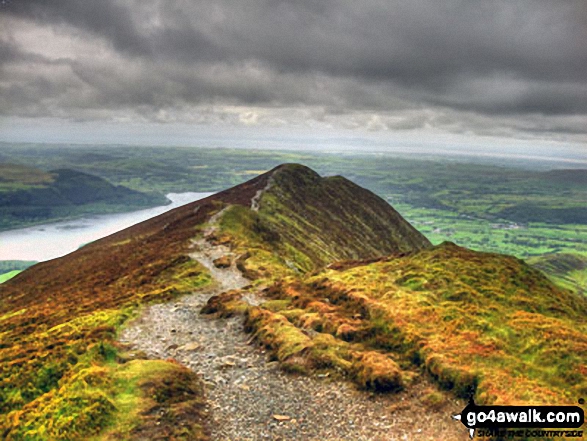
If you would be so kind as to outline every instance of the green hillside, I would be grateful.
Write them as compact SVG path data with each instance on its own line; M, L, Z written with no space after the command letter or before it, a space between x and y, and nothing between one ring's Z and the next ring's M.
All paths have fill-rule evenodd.
M557 254L549 254L528 259L528 263L542 271L546 274L556 283L561 286L583 294L587 294L587 256L569 253L561 253Z
M22 271L18 270L14 270L4 273L0 274L0 283L4 283L5 281L9 280L14 277Z
M287 338L277 344L271 337L277 316L284 318L289 325L300 330L313 329L318 334L288 356L303 355L301 364L323 368L342 368L345 374L362 382L356 351L367 348L394 360L405 383L413 380L415 367L417 375L429 375L445 388L465 398L473 394L479 404L531 404L574 403L577 397L587 394L586 372L587 338L587 301L582 297L556 287L538 271L512 257L475 252L448 243L407 256L387 258L371 263L341 264L301 281L283 281L268 291L273 301L247 312L254 332L278 352L291 343Z
M114 186L104 179L84 173L68 169L59 169L48 173L27 167L10 164L0 164L0 229L6 229L72 217L84 214L123 211L166 203L166 199L160 195L143 193L120 186Z
M222 240L227 241L242 252L241 269L253 277L266 277L273 278L290 274L299 274L318 269L334 261L353 259L360 259L423 249L431 246L430 242L383 200L374 194L339 176L323 178L308 168L293 163L274 169L265 189L256 196L251 208L239 206L230 207L220 220Z
M363 389L385 393L409 390L424 379L454 397L474 396L479 403L575 404L578 397L587 395L587 299L555 285L539 271L513 257L473 251L448 243L433 247L390 206L370 192L340 177L322 178L306 167L286 164L238 186L177 209L90 244L69 255L31 267L0 287L0 437L7 440L134 439L207 440L204 385L195 373L173 361L150 360L117 344L117 333L147 305L204 290L220 289L211 269L193 258L194 241L214 249L223 244L235 257L236 266L251 280L251 285L212 297L203 312L220 316L244 315L246 332L267 348L282 368L290 372L352 381ZM436 390L430 390L428 401L439 399ZM261 302L247 302L250 293L261 298Z

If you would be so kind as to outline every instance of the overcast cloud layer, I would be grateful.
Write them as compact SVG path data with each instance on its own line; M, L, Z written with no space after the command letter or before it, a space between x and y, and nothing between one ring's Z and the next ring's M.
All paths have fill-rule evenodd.
M0 115L7 117L54 117L77 120L199 123L211 125L256 125L263 127L350 128L381 131L432 130L459 133L587 142L587 2L583 0L413 0L407 1L379 0L346 1L326 0L5 0L0 7Z

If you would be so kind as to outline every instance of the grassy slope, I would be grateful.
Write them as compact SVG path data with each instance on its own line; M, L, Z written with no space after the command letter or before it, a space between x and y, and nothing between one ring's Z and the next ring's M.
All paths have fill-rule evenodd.
M364 295L371 322L375 322L381 344L409 352L442 384L462 390L474 387L478 401L488 403L504 403L525 402L546 404L550 402L571 403L587 392L585 377L587 348L587 302L581 297L556 287L540 273L515 258L474 252L448 244L404 258L325 274L308 281L360 296Z
M76 258L65 258L57 265L43 264L21 274L17 285L4 284L0 291L2 298L0 317L0 359L3 366L0 396L0 426L6 439L80 439L98 432L117 418L121 409L116 407L121 392L116 381L125 366L111 362L118 350L112 344L118 328L133 315L139 304L167 300L210 282L209 277L203 268L177 254L179 250L159 249L150 250L138 249L145 242L138 240L129 242L98 247ZM133 261L127 262L127 247L133 247ZM64 286L59 280L68 280Z
M290 276L289 283L280 282L268 293L275 300L246 312L249 330L272 349L285 366L295 370L330 368L352 378L365 387L387 388L381 384L408 384L418 366L433 376L440 384L460 395L475 393L478 401L489 403L554 402L569 403L587 392L585 380L587 348L586 304L585 299L555 285L541 273L514 257L471 251L449 243L415 253L400 253L378 262L354 262L331 265L333 269L315 274L316 266L303 267L304 261L317 262L325 247L312 237L313 219L300 228L297 213L307 216L300 204L292 203L279 187L280 199L274 199L271 189L262 197L260 210L256 213L242 207L229 210L221 221L225 237L220 237L252 255L240 265L252 277L257 277L260 284ZM242 312L243 304L229 295L211 310L227 314ZM396 372L398 366L406 370L392 381L385 378L385 372ZM337 228L331 220L330 230L338 237ZM295 215L286 214L288 206L295 207ZM282 259L286 245L291 259ZM308 337L307 329L321 333ZM276 201L287 201L281 207L275 208ZM326 254L325 259L336 260L336 255Z
M447 243L431 249L369 263L343 263L299 281L282 281L269 290L268 295L274 299L247 312L249 329L275 351L276 357L291 368L300 370L329 368L352 378L362 386L382 390L407 385L417 376L425 373L437 381L439 385L463 397L474 395L478 403L510 404L519 403L546 404L575 404L577 397L587 394L587 321L587 301L583 297L555 286L539 272L517 259L501 255L475 252ZM227 302L228 310L237 308Z
M18 270L14 270L6 273L0 274L0 283L3 283L9 280L14 277L22 271Z
M229 190L217 196L177 209L134 227L88 245L65 257L35 265L0 287L0 380L0 436L4 439L85 439L107 429L116 434L117 421L124 417L129 407L120 403L136 399L142 408L156 405L147 403L151 388L147 383L132 398L121 380L128 368L119 362L125 359L113 343L117 331L143 304L167 300L211 283L207 271L186 256L191 239L199 233L198 226L226 203L249 203L263 177L235 190ZM177 439L199 439L204 436L199 420L192 424L178 424L177 420L189 417L180 409L189 409L189 403L182 407L180 400L161 397L161 405L176 406L176 418L161 422L146 414L134 421L137 439L154 427L172 432L174 427L187 427L187 432L177 435ZM188 381L194 393L184 398L197 406L197 380L177 367L167 366L155 380L164 382L170 390Z
M528 259L528 263L547 274L552 280L560 286L583 294L587 293L587 257L581 255L569 253L560 253L541 256Z
M258 212L242 207L233 207L221 219L222 234L249 257L241 262L241 268L252 277L269 277L274 279L290 274L298 274L318 269L335 260L359 259L426 248L430 246L428 240L403 219L394 209L376 195L341 177L322 178L308 168L295 165L280 168L273 174L269 185L260 198Z

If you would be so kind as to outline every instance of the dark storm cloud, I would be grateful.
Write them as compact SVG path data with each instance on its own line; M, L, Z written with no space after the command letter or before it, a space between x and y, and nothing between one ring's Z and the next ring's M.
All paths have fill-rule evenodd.
M144 53L148 50L146 41L136 31L133 25L131 10L113 1L93 1L57 0L53 1L39 0L13 0L4 7L4 13L27 18L41 24L45 23L55 25L66 24L74 26L83 31L108 37L114 44L115 48L133 53Z
M143 0L139 1L13 0L0 9L0 20L11 25L0 43L0 61L4 66L0 100L5 102L9 93L10 112L67 114L70 107L102 110L144 107L140 110L206 105L252 105L275 109L299 106L321 107L333 115L352 115L357 112L371 112L397 116L409 110L412 114L375 125L392 129L430 124L453 126L461 114L461 123L482 117L489 128L496 121L522 131L516 120L534 115L573 118L572 124L559 121L549 125L554 131L576 133L576 116L587 116L587 3L582 0L503 0L389 1L369 0L358 2L331 0L309 1L289 0ZM46 57L20 42L37 27L49 27L58 35L69 35L88 51L94 43L100 56L79 52L63 56L56 72L55 57ZM23 74L22 64L35 64L36 72ZM432 108L436 116L412 113ZM38 85L47 80L47 94Z

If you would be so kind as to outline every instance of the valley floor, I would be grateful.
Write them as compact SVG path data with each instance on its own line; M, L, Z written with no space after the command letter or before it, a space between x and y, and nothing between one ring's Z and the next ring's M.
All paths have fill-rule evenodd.
M226 269L218 269L212 264L213 260L228 253L228 249L221 246L214 247L203 239L193 244L197 250L191 256L207 267L217 282L214 288L187 296L173 302L151 306L121 334L121 341L158 359L174 359L198 373L205 383L212 440L436 440L440 439L465 440L469 438L463 426L451 418L451 414L459 413L465 405L462 401L450 400L438 409L430 409L420 399L435 386L423 380L403 392L395 394L376 394L357 390L351 383L324 378L312 378L283 372L263 349L251 344L250 337L243 332L243 320L241 316L225 319L212 318L199 313L209 298L224 291L241 288L249 283L234 266ZM250 296L247 301L253 305L262 299Z

